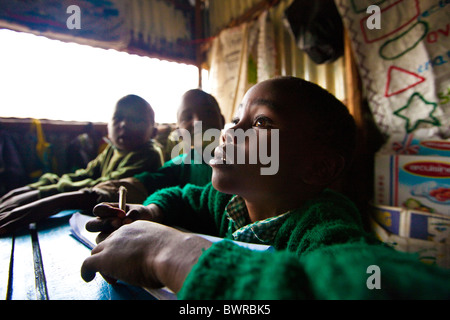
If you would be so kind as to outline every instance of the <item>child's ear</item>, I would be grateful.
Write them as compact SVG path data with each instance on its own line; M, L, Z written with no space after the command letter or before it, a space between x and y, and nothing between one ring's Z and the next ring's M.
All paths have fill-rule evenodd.
M306 184L320 186L325 186L329 185L337 179L343 171L345 166L345 159L341 155L334 153L326 153L316 156L314 160L313 160L307 173L303 180Z
M153 131L151 135L150 139L154 139L157 135L159 131L158 130L155 126L153 129Z

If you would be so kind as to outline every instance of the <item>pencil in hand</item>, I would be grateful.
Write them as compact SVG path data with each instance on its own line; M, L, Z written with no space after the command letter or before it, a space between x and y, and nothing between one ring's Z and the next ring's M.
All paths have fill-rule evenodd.
M119 191L119 208L126 212L126 196L127 190L124 186L120 186Z

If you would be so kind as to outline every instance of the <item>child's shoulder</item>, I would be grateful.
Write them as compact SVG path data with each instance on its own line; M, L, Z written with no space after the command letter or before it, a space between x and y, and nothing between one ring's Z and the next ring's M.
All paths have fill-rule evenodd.
M356 206L349 198L342 194L331 189L325 189L317 196L307 201L300 207L293 210L292 218L298 222L299 220L303 221L300 225L309 223L316 225L319 223L327 223L333 220L344 221L348 223L354 224L359 226L361 223L361 218L360 213Z

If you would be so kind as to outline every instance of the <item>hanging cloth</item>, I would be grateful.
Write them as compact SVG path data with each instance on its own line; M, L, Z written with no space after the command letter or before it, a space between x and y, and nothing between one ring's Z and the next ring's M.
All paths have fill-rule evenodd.
M30 174L32 178L36 178L40 176L44 172L51 172L51 144L46 141L44 133L42 127L42 125L39 119L32 119L31 127L31 131L36 131L36 152L43 166L43 170L38 170L34 171Z
M319 1L303 0L295 0L285 11L286 20L291 29L299 48L307 53L308 55L315 63L320 64L333 62L343 55L344 50L343 29L343 23L340 15L333 0L323 0Z

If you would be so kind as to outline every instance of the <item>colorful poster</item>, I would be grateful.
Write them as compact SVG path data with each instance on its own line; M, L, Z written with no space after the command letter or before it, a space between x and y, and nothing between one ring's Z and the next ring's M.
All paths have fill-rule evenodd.
M385 135L400 134L410 134L419 129L428 129L443 138L450 138L450 0L335 0L349 34L368 101L378 127Z

